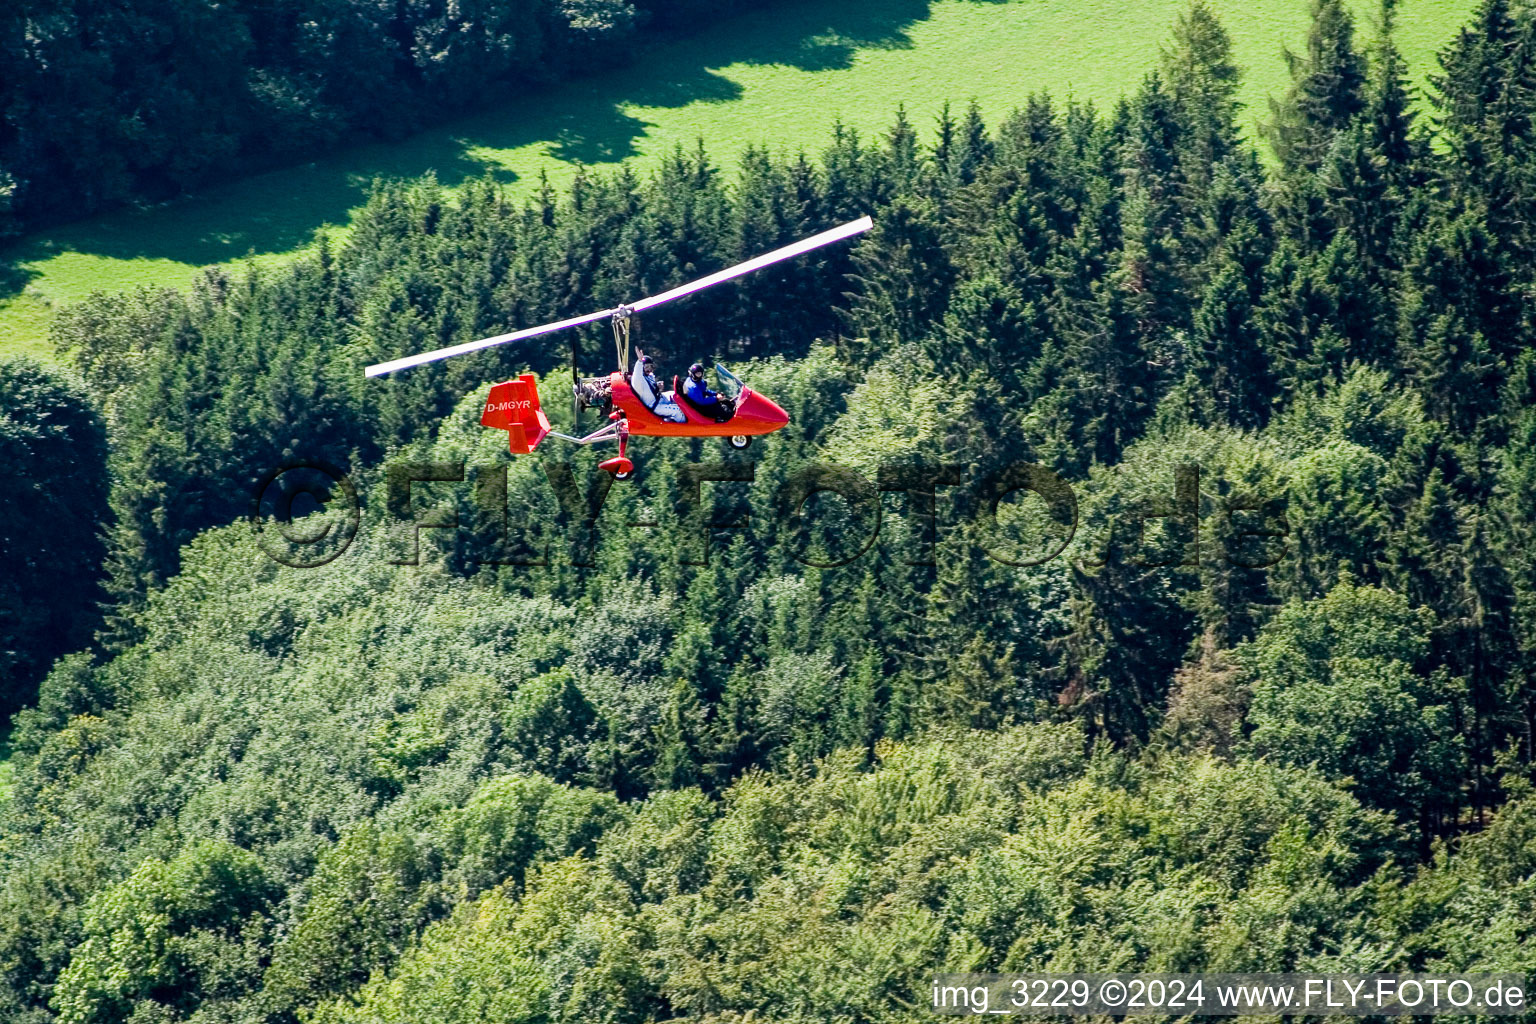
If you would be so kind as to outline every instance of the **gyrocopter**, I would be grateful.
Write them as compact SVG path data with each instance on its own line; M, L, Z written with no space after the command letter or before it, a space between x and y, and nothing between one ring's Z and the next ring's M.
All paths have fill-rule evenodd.
M639 357L630 368L630 320L636 314L861 233L873 226L870 217L864 217L651 297L581 316L373 365L366 368L366 376L372 377L609 318L617 349L617 369L605 377L581 378L573 373L574 409L597 408L608 417L606 426L579 438L555 432L541 406L534 375L528 374L491 386L481 420L483 426L507 431L513 454L529 454L548 436L581 445L618 441L618 455L599 464L617 479L627 479L635 469L626 452L629 436L688 437L725 436L733 448L747 448L753 436L771 433L789 424L788 414L768 397L752 391L720 364L715 367L721 388L718 405L706 409L689 402L675 377L672 391L662 391L646 373Z

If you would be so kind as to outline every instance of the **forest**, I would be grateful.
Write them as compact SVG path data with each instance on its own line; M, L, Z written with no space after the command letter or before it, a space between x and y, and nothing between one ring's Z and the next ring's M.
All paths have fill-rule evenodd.
M1427 97L1408 86L1383 4L1380 32L1357 26L1340 0L1319 0L1288 91L1262 113L1237 108L1229 39L1203 0L1194 0L1163 43L1160 67L1110 110L1038 93L994 124L960 100L931 126L898 111L877 138L837 127L820 153L747 152L728 181L701 142L646 174L588 175L515 204L489 179L449 196L432 180L377 184L348 241L280 270L208 271L192 290L99 295L59 314L54 339L67 368L0 363L1 445L14 476L0 528L14 574L0 591L2 696L16 712L9 796L0 796L0 1018L22 1024L907 1021L928 1017L922 994L934 971L1514 971L1536 962L1536 323L1536 11L1521 2L1486 0L1446 49ZM637 478L616 483L571 448L508 458L505 436L478 425L486 384L531 368L556 428L571 429L568 337L557 335L366 381L366 364L601 309L670 287L867 213L870 234L640 316L635 340L670 374L715 358L790 412L790 427L737 453L717 441L634 441ZM273 558L274 522L250 523L253 490L293 462L336 466L358 495L360 528L339 557L307 569ZM1024 490L982 515L980 483L1025 462L1050 469L1075 493L1074 530ZM862 502L819 494L798 523L774 502L785 480L821 464L877 485ZM609 370L613 343L602 324L576 337L582 372ZM407 504L390 490L401 471L417 477Z
M92 0L16 0L0 10L0 237L132 202L160 201L224 178L304 159L348 141L403 138L441 115L509 96L528 95L542 85L626 60L637 32L715 20L761 0L401 0L233 0L229 2L140 0L130 5Z

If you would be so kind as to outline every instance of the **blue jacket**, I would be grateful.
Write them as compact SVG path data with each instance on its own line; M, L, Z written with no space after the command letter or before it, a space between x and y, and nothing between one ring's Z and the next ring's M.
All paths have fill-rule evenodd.
M686 377L684 385L684 393L691 401L698 405L706 405L717 404L719 400L718 393L709 389L702 380L696 381L691 377Z

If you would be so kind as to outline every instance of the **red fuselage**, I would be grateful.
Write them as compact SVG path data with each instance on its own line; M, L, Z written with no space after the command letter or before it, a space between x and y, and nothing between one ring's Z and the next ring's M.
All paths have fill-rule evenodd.
M678 395L677 404L689 421L680 423L662 419L646 408L620 373L614 372L610 377L612 402L626 416L629 433L639 436L723 436L768 434L780 429L790 422L787 413L773 401L744 386L737 400L735 416L722 424L701 415Z

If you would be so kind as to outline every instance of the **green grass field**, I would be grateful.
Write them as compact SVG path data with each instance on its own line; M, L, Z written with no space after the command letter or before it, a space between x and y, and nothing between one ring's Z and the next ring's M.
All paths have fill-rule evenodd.
M644 45L630 65L511 102L397 143L354 147L313 163L255 176L159 207L97 217L23 239L0 254L0 350L47 354L47 327L53 309L91 294L143 285L184 286L200 266L251 257L262 263L279 262L308 247L322 227L342 228L373 177L416 176L433 170L449 186L488 172L526 189L546 170L557 186L567 181L577 163L609 168L626 159L646 160L700 137L726 168L746 143L817 150L835 117L868 132L887 126L899 102L925 127L947 98L959 106L974 97L993 121L1038 88L1107 104L1154 63L1184 0L845 0L812 0L773 6L686 37ZM1251 123L1267 112L1266 98L1286 84L1281 47L1300 45L1308 17L1306 0L1215 0L1247 73L1243 94ZM1420 78L1433 67L1433 55L1470 13L1473 0L1400 0L1398 42ZM1355 0L1362 35L1374 35L1373 0Z

